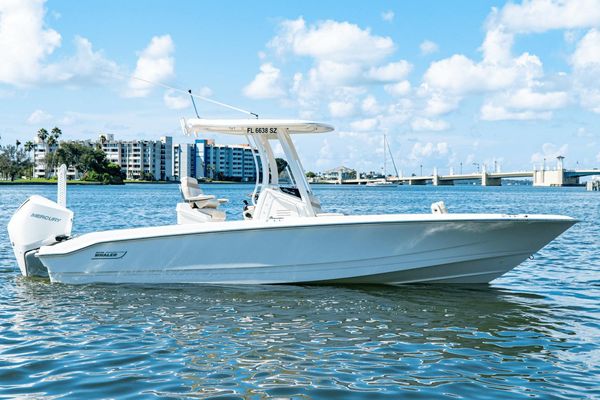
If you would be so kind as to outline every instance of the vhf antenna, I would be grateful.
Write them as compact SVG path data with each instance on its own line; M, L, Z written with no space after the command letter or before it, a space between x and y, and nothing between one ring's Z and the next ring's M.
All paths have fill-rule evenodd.
M208 102L243 113L250 115L258 119L259 115L253 112L237 107L224 103L202 96L196 94L192 94L191 89L186 92L191 96L193 103L195 97L202 100ZM153 81L133 75L126 75L111 71L112 74L125 78L129 79L133 79L150 84L173 90L173 91L181 93L186 93L185 90L175 87L167 85L163 83ZM193 108L196 108L195 103ZM196 109L197 116L198 114Z
M191 100L195 111L195 113L198 119L200 119L196 105L194 100L194 96L192 94L192 90L190 89L189 88L188 92L190 95Z

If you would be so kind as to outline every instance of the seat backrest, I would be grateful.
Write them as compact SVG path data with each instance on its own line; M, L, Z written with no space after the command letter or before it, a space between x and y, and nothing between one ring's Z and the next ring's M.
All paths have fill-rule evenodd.
M191 177L183 177L180 181L180 187L182 195L184 200L188 200L199 195L203 194L203 193L196 179Z

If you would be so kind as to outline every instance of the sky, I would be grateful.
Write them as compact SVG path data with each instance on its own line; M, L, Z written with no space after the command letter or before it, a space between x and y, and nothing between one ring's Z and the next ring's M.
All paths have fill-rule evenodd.
M180 132L179 118L195 116L188 97L178 91L130 78L135 76L224 102L259 114L261 118L299 118L328 123L337 128L333 133L298 137L296 144L306 170L320 171L342 165L362 171L380 171L383 164L383 135L387 138L398 168L404 174L428 172L470 171L497 163L503 171L530 169L564 154L567 168L600 167L600 0L458 1L231 1L85 0L0 0L0 144L31 140L39 128L61 127L64 139L96 139L100 133L111 133L121 139L155 139L166 134L174 137L174 143L193 141ZM212 118L242 118L246 115L197 99L198 114ZM207 134L222 143L236 143L239 139Z

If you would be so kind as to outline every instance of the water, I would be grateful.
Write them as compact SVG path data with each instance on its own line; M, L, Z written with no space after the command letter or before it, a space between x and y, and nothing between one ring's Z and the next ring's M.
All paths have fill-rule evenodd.
M426 212L433 201L445 200L450 212L558 213L577 217L582 221L518 268L487 286L252 286L68 286L19 277L5 230L0 230L0 398L191 398L414 398L600 398L600 195L579 188L481 187L470 186L378 188L317 186L315 190L327 211L363 213ZM124 187L69 187L69 206L76 211L75 232L80 233L100 229L175 223L174 207L179 198L177 185L128 185ZM5 226L11 214L26 197L34 193L54 198L56 188L47 186L0 186L0 225ZM231 200L225 207L229 218L241 219L241 201L253 189L246 185L211 185L206 190Z

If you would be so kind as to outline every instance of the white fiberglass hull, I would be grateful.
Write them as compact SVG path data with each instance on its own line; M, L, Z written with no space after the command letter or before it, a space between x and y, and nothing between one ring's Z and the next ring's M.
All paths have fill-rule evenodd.
M37 256L46 268L52 281L74 284L99 282L110 283L199 283L232 284L265 284L327 282L397 284L419 282L487 283L515 267L575 223L573 218L558 216L524 216L451 214L441 215L428 215L336 216L262 222L248 222L240 221L182 225L97 232L80 236L55 245L42 247Z

